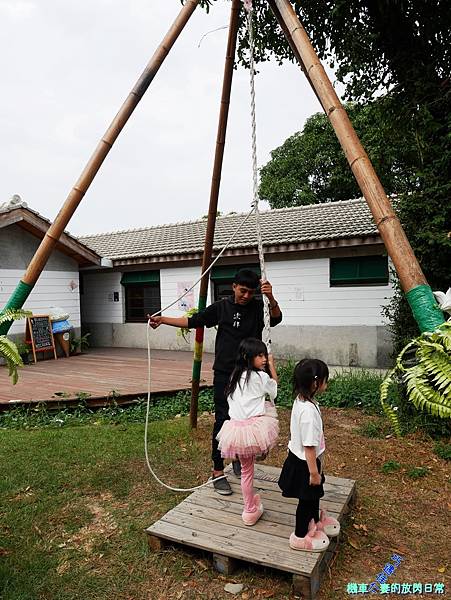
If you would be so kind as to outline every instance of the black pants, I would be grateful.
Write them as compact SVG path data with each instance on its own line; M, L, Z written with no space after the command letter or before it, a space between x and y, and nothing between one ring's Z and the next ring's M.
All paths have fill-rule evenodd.
M307 534L309 522L312 518L316 524L319 520L319 512L320 498L310 501L300 500L296 512L296 522L295 535L299 537L303 537Z
M213 380L214 392L215 420L213 428L212 441L212 458L215 471L222 471L224 467L224 462L221 456L216 438L224 422L229 419L228 404L225 394L225 389L231 374L215 371Z

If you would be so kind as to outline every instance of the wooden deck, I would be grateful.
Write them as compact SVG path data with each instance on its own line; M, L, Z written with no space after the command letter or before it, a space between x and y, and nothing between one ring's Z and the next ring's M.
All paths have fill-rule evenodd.
M241 518L243 503L239 481L231 472L230 467L226 470L234 493L230 496L220 496L209 486L193 493L146 530L151 548L158 551L169 541L212 552L214 565L220 572L231 574L239 560L292 573L294 590L301 593L304 599L313 600L319 588L322 577L338 546L338 538L332 538L328 550L322 553L293 551L289 546L288 539L294 528L297 500L282 497L277 484L280 469L257 463L255 471L254 487L260 493L265 511L262 517L254 527L246 527ZM327 476L324 497L321 501L321 506L327 509L330 515L341 521L355 499L355 484L353 480Z
M81 392L88 394L87 403L92 406L102 405L114 398L118 403L130 401L139 396L144 398L147 394L147 350L130 348L92 348L88 353L55 360L47 360L26 366L20 370L19 383L12 385L6 368L0 366L0 410L13 404L44 402L60 405L77 404L81 398L77 395ZM151 350L151 393L171 392L190 388L193 356L191 352ZM205 353L202 368L202 385L212 385L212 365L213 355Z

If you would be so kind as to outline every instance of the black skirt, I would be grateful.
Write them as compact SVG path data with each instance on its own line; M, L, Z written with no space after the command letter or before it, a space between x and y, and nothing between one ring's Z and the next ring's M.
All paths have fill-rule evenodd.
M323 486L325 479L323 472L321 475L321 484L317 486L311 486L309 482L310 475L307 462L299 458L289 450L288 455L284 463L278 482L279 487L282 491L282 496L292 498L297 498L303 500L310 501L318 499L324 496L324 490ZM321 463L318 457L316 460L319 473L321 471Z

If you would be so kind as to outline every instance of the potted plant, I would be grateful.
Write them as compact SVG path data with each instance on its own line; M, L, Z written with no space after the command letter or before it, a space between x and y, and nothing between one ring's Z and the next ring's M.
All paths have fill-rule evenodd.
M31 345L28 343L24 341L20 341L16 343L17 349L20 356L24 365L26 365L30 364L30 359Z
M70 336L70 353L71 355L83 353L85 351L89 348L89 343L88 338L90 335L90 333L87 333L77 338L71 329Z

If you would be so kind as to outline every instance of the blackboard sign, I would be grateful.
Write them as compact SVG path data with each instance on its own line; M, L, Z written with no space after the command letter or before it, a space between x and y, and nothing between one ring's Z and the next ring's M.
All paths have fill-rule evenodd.
M26 341L32 344L34 360L36 363L36 352L53 351L55 360L57 358L51 323L49 315L35 315L27 318L26 335Z

